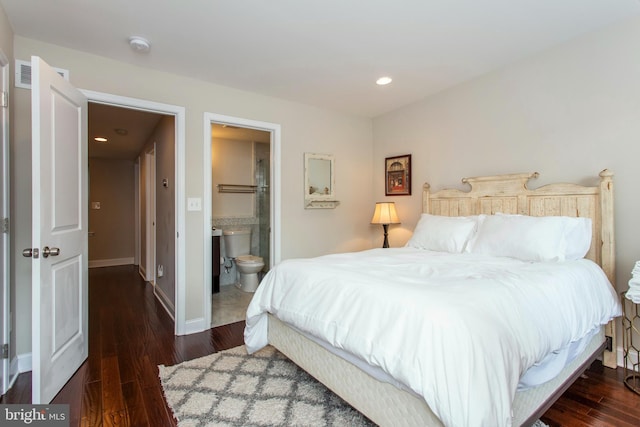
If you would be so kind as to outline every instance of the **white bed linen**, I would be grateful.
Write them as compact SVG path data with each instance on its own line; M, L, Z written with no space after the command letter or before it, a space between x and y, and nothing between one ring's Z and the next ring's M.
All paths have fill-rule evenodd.
M267 312L306 333L317 337L378 367L421 396L446 426L511 426L511 405L520 376L531 366L552 351L562 348L581 337L593 328L621 314L621 308L615 293L599 266L588 260L557 262L531 262L469 254L448 254L409 248L394 248L333 255L309 259L287 260L272 269L264 278L248 308L245 342L250 353L267 345Z

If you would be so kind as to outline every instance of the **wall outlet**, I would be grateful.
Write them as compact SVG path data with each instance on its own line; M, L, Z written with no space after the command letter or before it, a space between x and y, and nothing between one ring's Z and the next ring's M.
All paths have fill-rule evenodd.
M157 276L158 278L163 277L164 272L163 269L163 265L158 265L157 268Z

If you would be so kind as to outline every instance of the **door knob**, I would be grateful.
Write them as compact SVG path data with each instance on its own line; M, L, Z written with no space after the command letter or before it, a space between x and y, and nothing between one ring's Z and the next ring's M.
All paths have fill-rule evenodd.
M38 248L27 248L22 251L22 255L25 257L32 257L35 259L39 258L39 252Z
M58 256L60 253L60 249L55 247L51 248L50 248L47 246L45 246L42 251L42 255L45 259L46 258L50 255L53 256Z

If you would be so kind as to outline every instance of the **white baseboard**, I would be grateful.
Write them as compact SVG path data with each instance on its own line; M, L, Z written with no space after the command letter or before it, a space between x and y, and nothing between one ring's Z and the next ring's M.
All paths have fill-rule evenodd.
M109 259L93 260L89 260L88 265L89 268L104 267L116 266L125 265L134 265L134 257L127 257L125 258Z
M159 286L153 284L154 294L163 307L167 312L173 321L175 322L175 308L169 299Z
M16 357L11 360L9 370L9 378L7 390L11 389L18 377L20 373L18 365L18 357Z
M11 360L9 368L9 378L7 391L12 388L19 375L22 373L27 372L32 370L32 354L30 353L18 355Z
M18 374L21 373L27 372L32 370L32 353L27 353L23 354L18 354L14 360L17 364L17 370Z
M206 330L211 329L211 325L206 325L205 318L198 318L196 319L189 320L185 322L185 326L184 335L187 335L195 333L202 332Z
M638 353L632 349L630 349L627 356L628 360L628 367L631 368L638 365L640 358ZM620 368L624 366L624 351L622 347L617 347L617 364Z

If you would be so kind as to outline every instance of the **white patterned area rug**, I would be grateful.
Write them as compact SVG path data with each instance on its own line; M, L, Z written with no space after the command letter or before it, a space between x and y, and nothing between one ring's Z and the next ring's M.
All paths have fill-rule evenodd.
M549 426L540 420L538 420L530 427L549 427Z
M172 366L159 365L159 374L166 399L181 427L206 426L374 426L370 421L276 350L270 346L252 355L247 355L244 345Z

